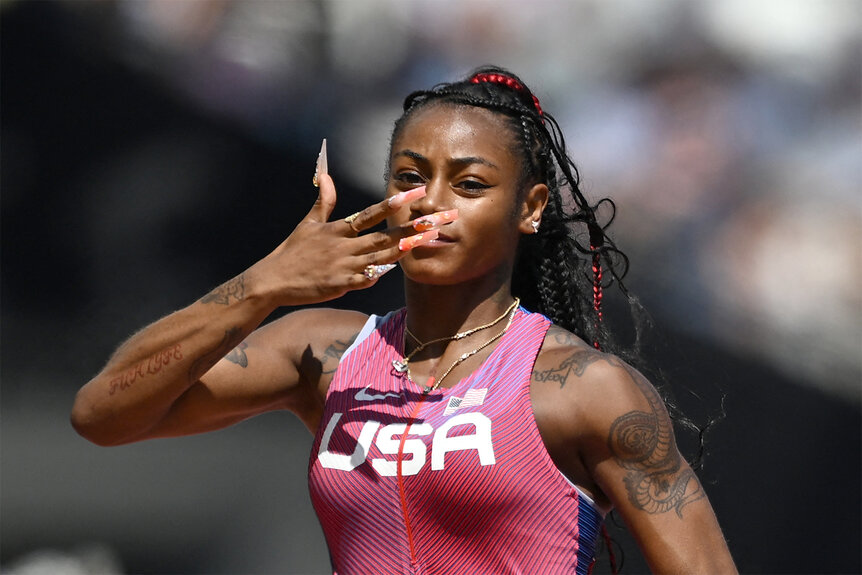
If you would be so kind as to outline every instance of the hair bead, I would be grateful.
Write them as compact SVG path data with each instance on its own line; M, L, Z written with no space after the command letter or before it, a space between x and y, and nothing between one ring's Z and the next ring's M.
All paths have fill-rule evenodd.
M473 76L469 81L474 84L484 83L484 82L504 85L518 92L526 92L531 96L534 106L540 117L544 116L541 106L537 97L524 88L524 86L514 78L500 74L478 73Z

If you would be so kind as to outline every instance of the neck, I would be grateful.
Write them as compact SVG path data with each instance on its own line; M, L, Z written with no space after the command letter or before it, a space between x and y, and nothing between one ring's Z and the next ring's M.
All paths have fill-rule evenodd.
M497 286L487 286L477 285L473 282L449 286L418 284L407 279L405 283L405 289L407 308L407 324L411 332L422 341L429 341L437 338L450 336L494 320L502 314L514 301L508 280Z

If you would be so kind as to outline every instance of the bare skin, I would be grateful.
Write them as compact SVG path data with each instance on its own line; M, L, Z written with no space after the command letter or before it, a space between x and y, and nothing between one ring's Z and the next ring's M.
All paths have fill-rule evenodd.
M279 306L325 301L374 284L360 273L366 264L400 261L406 277L407 326L423 342L489 323L513 302L509 284L519 237L533 232L531 222L540 220L549 192L542 183L518 190L520 164L508 130L496 114L478 108L431 106L414 114L393 146L388 196L424 185L426 196L394 211L385 201L367 209L352 225L361 232L388 218L389 231L359 235L343 221L327 222L335 203L335 188L329 176L322 176L320 199L299 227L270 255L197 302L149 326L120 347L103 370L79 391L72 414L73 424L84 437L106 446L159 437L186 435L221 428L266 411L285 409L294 412L314 434L321 420L326 393L340 359L367 319L359 313L318 308L295 312L260 328L262 321ZM732 573L737 572L701 484L678 452L668 416L656 391L645 378L614 356L600 353L569 332L552 325L536 362L530 391L535 417L547 449L558 468L606 511L615 507L630 527L654 573ZM457 341L428 346L411 360L412 377L418 382L439 377L458 356L475 348L497 331L492 328ZM398 240L415 232L407 223L422 215L458 208L460 219L441 228L439 239L406 253L397 249ZM440 386L450 387L479 367L496 346L491 344L453 369ZM417 345L408 339L407 352Z
M366 265L392 263L405 255L398 248L398 241L417 232L408 226L358 236L356 232L375 226L394 211L385 200L368 208L350 225L343 221L327 222L337 199L331 177L322 174L320 196L314 207L288 238L269 255L196 302L152 324L122 344L100 373L78 391L72 413L72 425L86 438L100 445L115 445L157 437L184 435L217 429L269 410L290 409L314 430L326 388L333 372L332 352L324 358L327 349L353 337L364 321L362 314L329 310L292 314L254 331L279 306L305 304L335 299L350 290L371 287L377 280L366 278L362 272ZM322 358L329 360L326 374L321 371ZM303 274L292 273L298 269L308 270Z

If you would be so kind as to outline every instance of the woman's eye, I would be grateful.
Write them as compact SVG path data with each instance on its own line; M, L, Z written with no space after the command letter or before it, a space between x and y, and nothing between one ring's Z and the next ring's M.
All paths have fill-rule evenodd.
M461 182L456 186L468 191L473 192L478 192L486 189L492 186L490 186L481 182L473 180L465 180Z
M394 179L399 182L410 184L424 184L424 178L420 175L414 172L403 172L396 175Z

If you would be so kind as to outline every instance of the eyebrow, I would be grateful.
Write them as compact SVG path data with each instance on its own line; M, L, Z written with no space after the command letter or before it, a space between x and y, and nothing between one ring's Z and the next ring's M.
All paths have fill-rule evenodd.
M497 165L481 157L475 156L468 156L470 157L453 158L449 162L464 166L475 164L484 165L495 169L499 169ZM428 158L419 153L409 149L405 149L395 153L393 157L404 156L417 160L417 161L428 162Z

